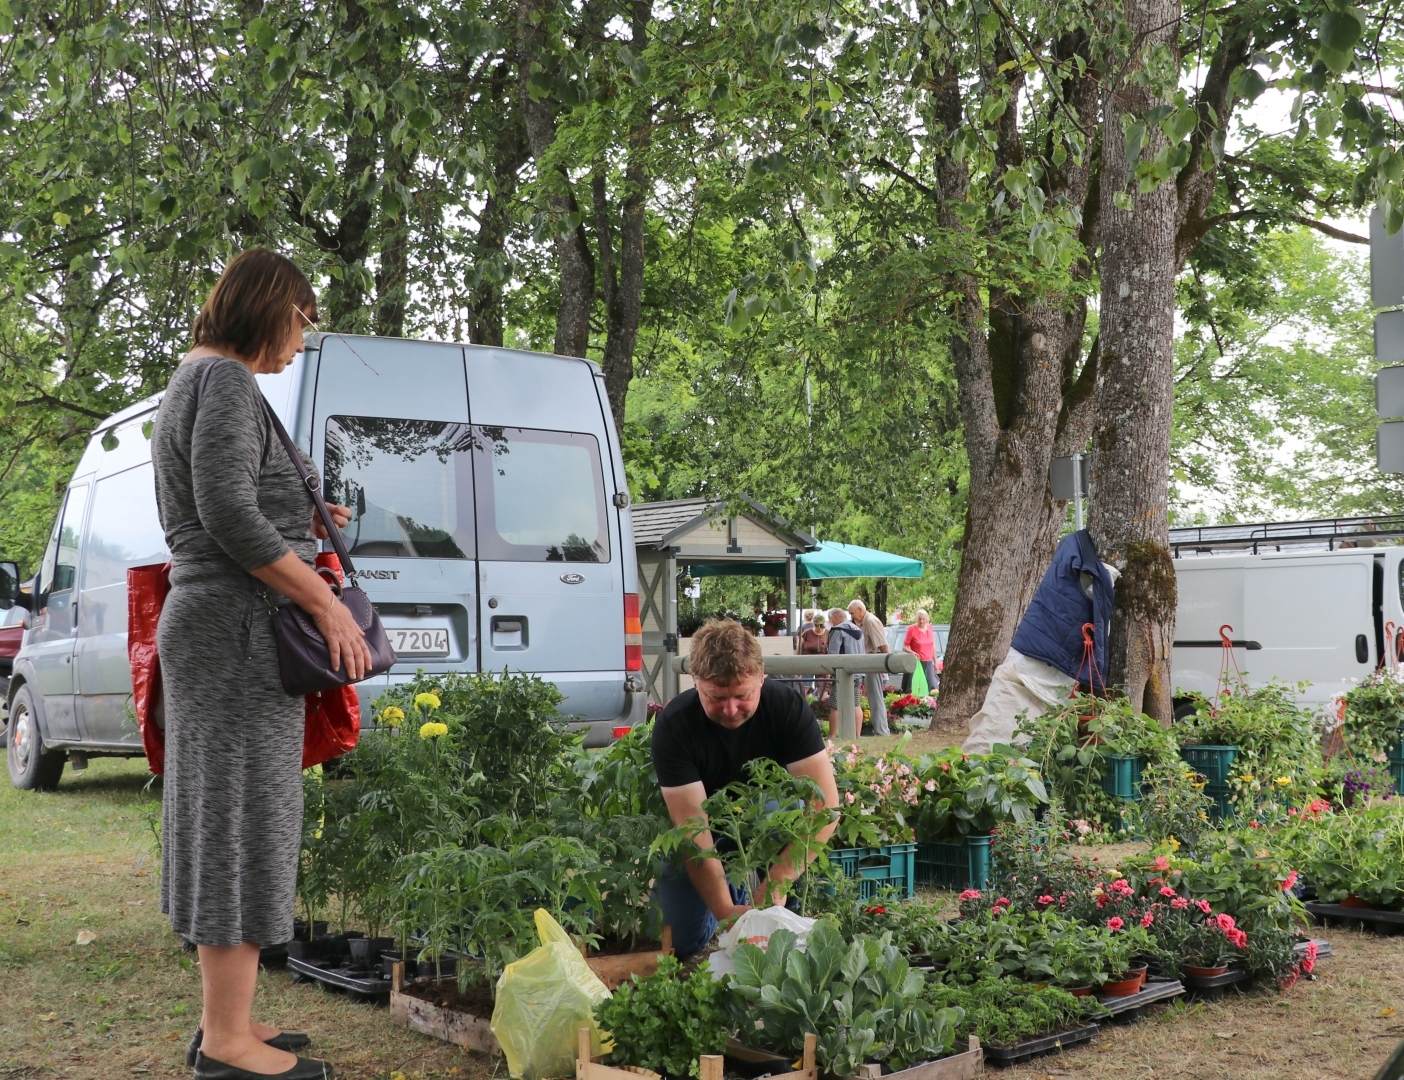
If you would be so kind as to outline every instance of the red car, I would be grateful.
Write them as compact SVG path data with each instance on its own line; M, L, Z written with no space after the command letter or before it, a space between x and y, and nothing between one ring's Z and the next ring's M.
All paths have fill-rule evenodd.
M21 607L17 606L4 614L4 618L0 622L0 676L7 680L12 672L14 658L21 647L23 636L27 621L28 611Z

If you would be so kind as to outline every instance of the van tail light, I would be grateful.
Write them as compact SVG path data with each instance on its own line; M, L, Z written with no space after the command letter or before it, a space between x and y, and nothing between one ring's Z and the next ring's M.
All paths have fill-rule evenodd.
M624 603L625 671L643 671L643 649L639 599L638 594L624 594Z
M613 738L617 740L625 737L631 732L632 728L630 725L619 725L612 728Z

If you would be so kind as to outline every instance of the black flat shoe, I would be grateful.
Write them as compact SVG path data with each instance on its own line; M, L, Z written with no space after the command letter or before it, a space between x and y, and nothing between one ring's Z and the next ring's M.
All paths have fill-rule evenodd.
M266 1042L268 1046L291 1052L310 1046L310 1039L306 1034L293 1032L280 1032ZM197 1027L196 1031L187 1047L185 1061L186 1067L195 1068L197 1056L202 1044L203 1032L201 1027Z
M211 1059L201 1052L197 1052L194 1074L195 1080L331 1080L335 1072L330 1064L321 1060L299 1057L292 1068L276 1074L257 1073Z

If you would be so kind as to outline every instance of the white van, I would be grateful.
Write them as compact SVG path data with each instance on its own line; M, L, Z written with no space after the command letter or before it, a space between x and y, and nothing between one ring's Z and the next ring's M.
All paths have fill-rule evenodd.
M1332 521L1178 529L1169 531L1179 592L1172 669L1175 692L1196 691L1212 697L1217 689L1222 658L1221 626L1234 644L1234 658L1252 686L1275 677L1289 683L1310 682L1301 699L1307 706L1322 706L1385 663L1388 630L1404 631L1404 547L1389 537L1393 530L1377 530L1378 520L1338 519Z
M469 345L326 334L310 338L305 353L280 375L258 377L266 398L321 469L326 497L354 511L344 535L361 583L379 611L400 661L389 674L359 684L364 723L372 701L390 684L426 672L530 671L555 684L565 696L559 711L588 725L587 745L603 745L646 715L637 605L637 571L624 468L600 369L591 361ZM169 558L156 512L149 435L159 396L119 413L96 430L71 480L33 589L33 615L10 680L7 755L12 782L21 787L53 787L67 758L80 768L90 755L140 755L141 743L131 712L126 639L126 569ZM14 603L13 564L2 574Z

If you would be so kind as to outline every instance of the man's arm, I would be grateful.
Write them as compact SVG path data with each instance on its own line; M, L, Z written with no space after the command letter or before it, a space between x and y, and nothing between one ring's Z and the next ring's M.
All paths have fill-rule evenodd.
M737 905L733 902L723 867L719 859L712 857L697 857L687 860L685 867L690 880L709 909L720 923L733 918L750 909L745 905ZM702 807L707 793L703 784L699 781L679 787L661 787L661 792L674 825L681 828L701 822L705 827L706 817ZM714 842L710 831L704 827L692 838L701 850L711 850Z
M837 827L836 817L817 834L815 846L808 851L803 865L796 865L797 860L792 855L793 845L787 846L767 872L766 881L763 886L761 899L763 907L780 902L778 893L772 897L772 885L794 880L818 857L819 849L826 843ZM785 768L793 775L807 777L815 781L822 793L824 806L835 811L839 805L839 797L830 758L826 750L790 764Z

